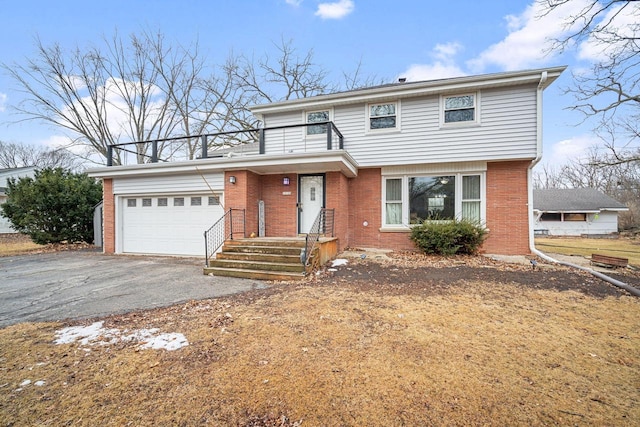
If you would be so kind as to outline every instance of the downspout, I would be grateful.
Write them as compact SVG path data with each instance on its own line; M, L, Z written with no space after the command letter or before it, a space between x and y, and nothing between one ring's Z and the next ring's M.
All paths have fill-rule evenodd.
M535 248L534 233L533 200L532 170L542 157L542 97L544 86L548 77L547 71L543 71L537 88L536 111L537 120L536 139L536 156L528 168L528 204L529 226L529 243L531 252L546 261L552 263L570 267L585 271L607 282L625 290L636 297L640 297L640 290L592 269L567 262L557 260L547 255Z

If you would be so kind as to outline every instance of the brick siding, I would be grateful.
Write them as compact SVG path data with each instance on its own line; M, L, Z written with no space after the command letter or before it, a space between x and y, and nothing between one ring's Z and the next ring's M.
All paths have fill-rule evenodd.
M513 161L509 162L503 162L487 163L487 182L486 193L487 203L486 212L489 235L482 248L485 253L517 255L530 254L529 241L528 190L528 171L529 161Z
M105 178L103 181L103 252L106 253L111 254L115 253L115 200L113 192L113 179L109 178Z

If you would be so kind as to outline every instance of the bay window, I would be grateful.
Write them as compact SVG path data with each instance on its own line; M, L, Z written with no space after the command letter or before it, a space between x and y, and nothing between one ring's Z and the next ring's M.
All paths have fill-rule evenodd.
M383 226L405 226L430 221L461 219L479 223L483 221L484 214L483 210L484 174L450 173L449 174L412 176L408 175L384 178L383 187L384 210L383 215Z

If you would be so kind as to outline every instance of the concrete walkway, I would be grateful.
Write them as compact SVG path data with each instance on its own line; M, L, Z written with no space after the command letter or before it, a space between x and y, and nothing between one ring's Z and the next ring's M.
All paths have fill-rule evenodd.
M132 256L114 256L88 251L70 251L53 253L0 257L0 327L27 321L53 321L86 318L121 313L129 311L167 306L190 300L212 298L246 291L266 286L264 282L252 280L209 276L202 275L203 260L192 258Z

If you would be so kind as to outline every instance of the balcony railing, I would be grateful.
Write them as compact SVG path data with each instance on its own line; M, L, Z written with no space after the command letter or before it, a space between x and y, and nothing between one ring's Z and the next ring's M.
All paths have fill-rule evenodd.
M239 155L283 154L297 152L344 149L344 137L332 121L315 123L289 125L176 137L134 142L120 143L107 146L107 166L149 163L185 161L190 160ZM313 128L312 134L306 129Z

